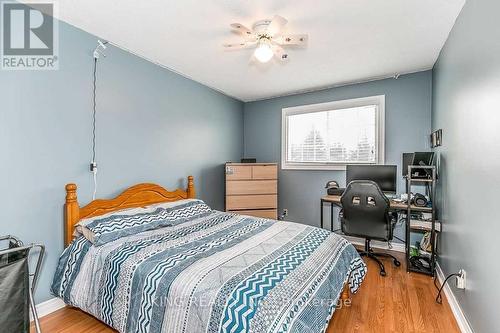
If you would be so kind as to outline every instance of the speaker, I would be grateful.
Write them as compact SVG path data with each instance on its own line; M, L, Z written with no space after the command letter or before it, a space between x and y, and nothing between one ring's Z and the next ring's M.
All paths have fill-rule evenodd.
M424 195L419 193L417 193L414 195L413 202L414 205L419 207L423 207L427 206L428 201Z
M339 196L343 194L345 190L345 188L328 188L327 190L327 194L330 195L337 195Z

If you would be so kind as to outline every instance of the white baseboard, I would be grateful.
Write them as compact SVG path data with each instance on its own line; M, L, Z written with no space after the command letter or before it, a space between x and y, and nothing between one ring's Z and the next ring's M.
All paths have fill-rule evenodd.
M43 302L36 305L38 317L41 318L66 306L65 303L59 298L55 297ZM30 310L30 320L32 320L32 315Z
M391 243L391 247L389 247L387 242L376 241L374 240L372 241L371 242L371 246L374 248L382 249L386 250L390 250L398 252L405 252L405 244L401 243ZM350 242L355 245L360 245L364 246L365 242L363 238L354 237L350 236L342 236L345 238Z
M460 329L462 333L472 333L474 332L460 306L456 298L449 285L453 280L451 278L446 285L443 290L450 306L454 316ZM436 266L436 271L439 283L442 284L445 278L444 274L438 262Z

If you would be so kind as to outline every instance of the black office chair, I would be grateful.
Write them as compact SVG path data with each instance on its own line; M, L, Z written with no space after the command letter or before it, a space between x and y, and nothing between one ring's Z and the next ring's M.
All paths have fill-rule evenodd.
M370 246L371 240L390 241L393 237L393 233L394 225L392 216L389 212L390 203L387 197L383 193L375 182L366 180L356 180L350 182L347 187L341 198L341 203L343 208L341 218L341 229L344 234L358 237L365 238L365 247L364 251L358 251L361 256L365 256L374 260L380 265L380 275L386 276L385 267L378 257L391 257L395 266L400 266L400 262L393 256L387 253L375 253Z

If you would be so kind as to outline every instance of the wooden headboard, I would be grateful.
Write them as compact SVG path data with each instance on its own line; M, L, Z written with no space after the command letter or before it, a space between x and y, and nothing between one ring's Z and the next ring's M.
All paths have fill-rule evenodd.
M128 208L135 208L165 202L170 202L196 197L193 176L188 176L188 185L186 190L180 189L173 191L169 191L158 185L150 183L146 183L138 184L128 188L115 198L111 199L100 199L94 200L85 206L80 208L77 197L77 185L72 183L66 185L65 217L64 218L64 242L66 247L72 241L74 226L82 219L97 216L116 211Z

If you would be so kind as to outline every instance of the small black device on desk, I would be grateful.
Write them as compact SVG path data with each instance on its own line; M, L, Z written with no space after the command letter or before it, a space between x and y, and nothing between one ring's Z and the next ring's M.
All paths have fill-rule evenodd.
M241 163L255 163L257 162L256 158L242 158L241 161Z
M327 194L330 195L341 195L344 193L345 189L346 188L340 188L339 184L335 181L330 181L326 183L325 189L327 189Z

